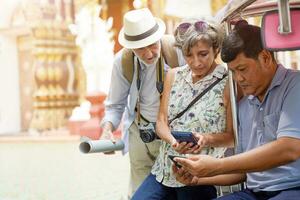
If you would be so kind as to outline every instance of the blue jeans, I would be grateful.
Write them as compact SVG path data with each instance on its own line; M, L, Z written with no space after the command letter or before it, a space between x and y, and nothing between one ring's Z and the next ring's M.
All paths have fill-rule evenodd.
M216 195L216 190L214 186L187 186L174 188L165 186L161 183L157 182L154 175L150 174L144 181L135 193L131 200L210 200L216 198L217 194Z
M300 198L300 188L296 188L294 189L290 189L281 191L271 192L263 192L255 193L248 189L245 189L241 191L232 193L216 199L219 200L299 200Z

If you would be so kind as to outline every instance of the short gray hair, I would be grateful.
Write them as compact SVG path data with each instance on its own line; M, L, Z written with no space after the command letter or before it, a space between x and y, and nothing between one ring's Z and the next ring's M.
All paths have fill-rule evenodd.
M184 55L188 55L192 47L199 41L203 41L207 43L210 47L211 46L218 54L221 47L222 42L224 38L224 30L220 24L212 20L206 19L187 19L182 22L183 23L189 23L193 24L183 33L180 33L180 31L178 31L178 25L177 27L174 34L175 38L175 46L176 46L181 49ZM204 31L198 31L196 30L194 24L198 21L202 21L207 23L208 25L207 29Z

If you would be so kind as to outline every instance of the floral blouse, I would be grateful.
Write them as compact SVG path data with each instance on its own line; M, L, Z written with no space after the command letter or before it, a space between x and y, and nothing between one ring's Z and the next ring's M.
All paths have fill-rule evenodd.
M226 125L226 112L223 100L223 93L227 78L226 77L210 90L202 97L188 110L181 117L174 120L170 125L170 130L197 132L201 134L214 133L220 133L225 131ZM222 78L225 73L227 72L224 66L218 65L213 72L195 83L192 82L192 73L189 66L185 65L176 72L174 81L171 88L168 109L168 119L171 120L180 112L185 108L186 108L191 101L206 88L219 78ZM156 175L156 180L166 186L173 187L180 187L184 185L176 181L175 177L172 173L172 162L168 157L168 155L181 155L174 150L169 144L163 141L160 148L160 152L151 171L152 174ZM203 148L200 154L205 154L217 157L222 157L226 149L224 148L208 147L210 148Z

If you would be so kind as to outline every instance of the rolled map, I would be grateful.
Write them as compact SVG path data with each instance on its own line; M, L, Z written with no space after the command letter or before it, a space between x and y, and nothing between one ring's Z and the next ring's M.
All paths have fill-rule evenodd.
M121 140L119 140L114 143L112 141L108 140L88 140L90 141L85 141L80 143L79 148L82 153L92 153L109 152L116 151L125 149L124 148L124 142Z

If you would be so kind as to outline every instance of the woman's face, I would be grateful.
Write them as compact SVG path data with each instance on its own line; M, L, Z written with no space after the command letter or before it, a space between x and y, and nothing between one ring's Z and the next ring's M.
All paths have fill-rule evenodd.
M205 42L200 40L191 48L187 55L184 55L186 61L190 68L192 72L192 76L194 77L194 76L200 79L204 77L215 69L216 65L215 58L215 52L213 48Z

